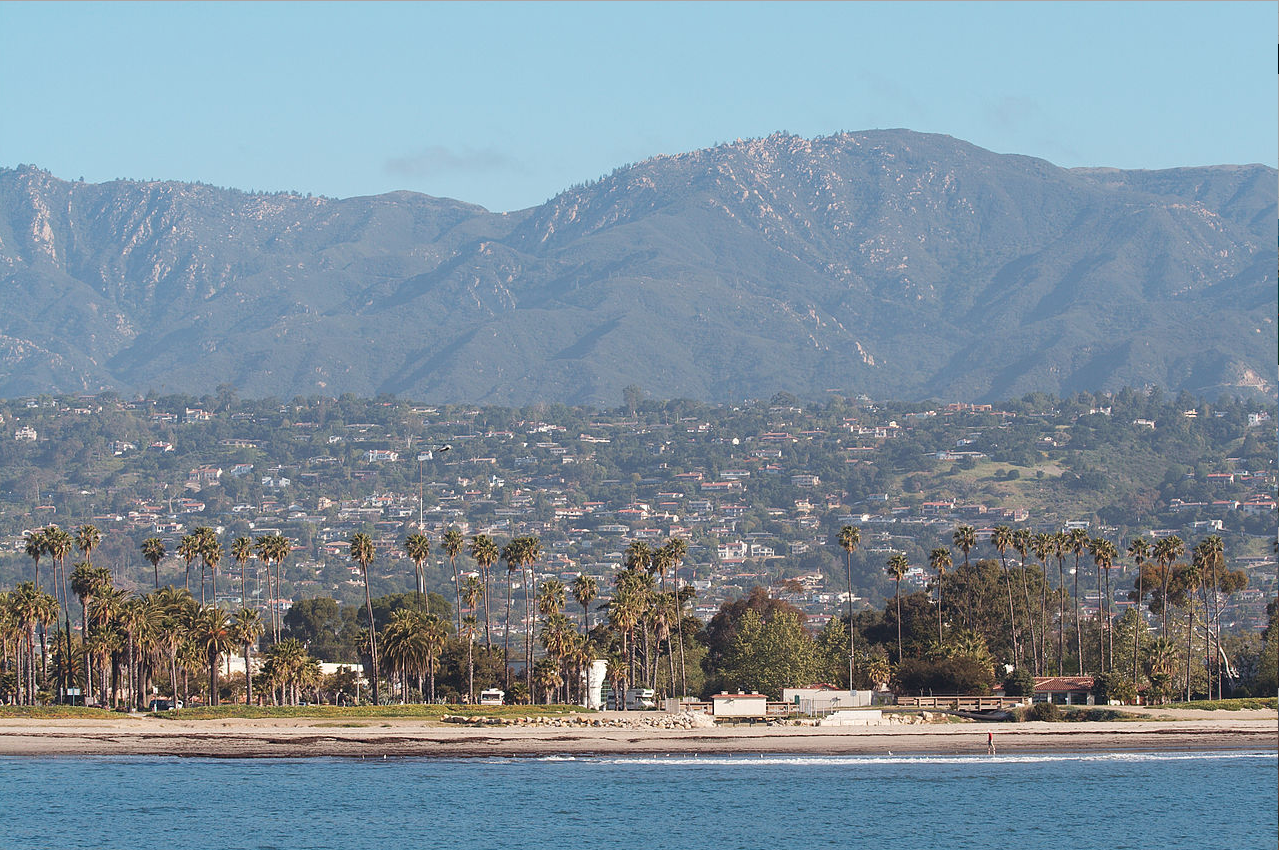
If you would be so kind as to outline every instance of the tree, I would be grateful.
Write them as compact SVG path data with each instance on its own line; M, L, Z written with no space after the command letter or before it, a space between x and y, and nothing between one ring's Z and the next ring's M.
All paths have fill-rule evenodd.
M587 634L589 630L588 611L590 602L596 598L598 588L596 578L580 573L571 585L571 591L575 601L583 608L583 635Z
M242 536L234 539L231 550L232 556L240 570L242 604L242 608L247 608L247 587L246 564L253 556L253 544L250 538Z
M888 575L895 583L895 592L894 596L896 605L897 625L898 663L900 664L902 660L901 607L900 585L909 567L909 563L905 555L901 553L895 553L888 559L887 566Z
M80 600L82 611L82 637L87 640L89 633L89 603L100 593L111 586L111 578L109 570L100 567L96 568L86 561L75 565L71 577L71 588ZM92 670L87 642L84 647L86 682L86 694L92 692Z
M242 646L245 663L246 679L246 706L252 704L253 699L252 676L252 647L264 632L264 626L259 612L245 607L236 612L231 628L233 640ZM239 539L248 541L245 537Z
M1014 537L1012 529L1005 525L995 526L991 533L990 540L992 545L999 554L1001 565L1001 572L1006 585L1009 610L1010 634L1013 649L1012 656L1014 663L1020 657L1016 616L1013 599L1011 575L1006 562L1006 551L1013 545Z
M192 637L202 649L207 659L208 669L208 705L218 705L218 676L221 655L229 651L234 645L234 637L231 621L226 611L213 605L199 607L191 625Z
M1077 652L1078 675L1083 676L1084 672L1083 663L1082 628L1080 612L1080 598L1078 590L1079 572L1079 564L1082 553L1087 548L1089 540L1086 530L1082 528L1071 528L1066 536L1067 546L1069 552L1074 553L1075 563L1073 583Z
M1108 658L1106 636L1110 626L1109 603L1109 571L1118 552L1114 544L1103 538L1095 538L1089 542L1088 547L1093 556L1094 563L1097 569L1097 586L1099 601L1098 617L1099 663L1103 674L1114 664ZM1103 571L1106 578L1105 582L1106 588L1105 595L1102 591L1102 575Z
M816 671L816 655L814 642L803 628L800 616L784 610L767 621L751 609L743 614L736 634L727 649L719 676L732 687L745 688L765 694L775 700L780 699L783 688L810 683Z
M1131 541L1127 551L1128 555L1132 557L1137 568L1137 593L1135 610L1138 617L1138 627L1135 632L1133 651L1132 682L1135 688L1138 681L1138 665L1140 650L1140 637L1144 620L1140 613L1141 602L1144 595L1144 590L1142 582L1144 565L1151 555L1151 546L1143 537L1137 536Z
M459 634L461 630L461 592L460 581L456 561L464 546L464 538L461 532L455 527L451 527L445 531L442 540L444 551L449 559L453 574L457 622L456 626Z
M155 589L159 590L158 564L163 560L166 555L166 551L163 542L158 538L152 537L144 540L141 546L141 553L144 559L153 566L155 581Z
M976 533L973 527L966 525L959 525L952 536L953 545L964 554L964 567L966 573L969 565L969 552L976 544ZM972 618L972 601L970 598L966 603L964 620L966 626L970 626Z
M424 578L423 565L430 555L430 539L424 534L415 532L408 535L403 543L406 553L414 565L416 576L416 593L420 602L424 593Z
M850 690L854 687L854 675L855 649L853 617L853 595L851 557L852 553L860 543L860 534L859 529L853 526L845 525L840 529L837 539L838 545L844 550L846 558L849 630L848 680Z
M372 671L371 684L373 705L379 705L379 678L376 627L373 617L373 610L368 578L368 569L375 557L375 551L373 541L367 534L360 532L352 536L349 541L349 555L351 560L357 564L361 571L365 587L366 607L369 620L369 643Z
M949 551L943 547L939 547L932 550L929 557L929 566L937 573L937 603L938 625L938 643L943 642L942 623L943 581L946 570L954 564Z
M479 567L483 589L483 599L485 623L485 647L491 647L489 592L490 584L490 572L492 565L500 559L501 553L495 542L488 535L478 534L473 536L469 545L470 554Z

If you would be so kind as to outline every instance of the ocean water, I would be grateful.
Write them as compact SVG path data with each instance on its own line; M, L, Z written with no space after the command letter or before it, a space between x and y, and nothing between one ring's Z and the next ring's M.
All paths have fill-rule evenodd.
M342 759L0 758L0 847L7 848L379 848L708 848L714 850L777 848L968 847L1049 848L1093 846L1109 848L1276 848L1279 762L1275 752L1230 753L1122 754L967 757L816 757L812 756L346 760Z

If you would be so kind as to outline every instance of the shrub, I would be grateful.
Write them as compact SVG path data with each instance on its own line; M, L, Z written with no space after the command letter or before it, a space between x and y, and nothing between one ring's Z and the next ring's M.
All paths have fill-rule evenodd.
M1056 704L1049 702L1036 703L1024 710L1024 719L1031 721L1058 721L1062 719L1062 713L1060 709Z

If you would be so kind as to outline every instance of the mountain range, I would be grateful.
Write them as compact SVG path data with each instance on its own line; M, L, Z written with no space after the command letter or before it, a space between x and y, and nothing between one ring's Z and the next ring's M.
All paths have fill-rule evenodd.
M809 139L782 134L647 160L567 190L539 206L509 214L407 191L345 199L245 192L194 183L121 180L96 185L62 180L31 165L0 169L0 396L94 391L207 393L229 383L244 397L388 393L427 402L616 404L631 384L650 396L726 402L788 391L802 397L863 393L878 398L986 401L1023 395L1155 386L1207 395L1275 395L1279 174L1263 165L1226 165L1153 171L1060 168L1040 159L992 152L946 136L885 129Z

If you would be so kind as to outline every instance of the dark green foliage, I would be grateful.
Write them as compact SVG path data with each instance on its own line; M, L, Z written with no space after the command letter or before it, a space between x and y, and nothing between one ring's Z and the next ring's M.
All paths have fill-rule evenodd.
M1062 719L1062 711L1056 704L1049 702L1038 702L1022 710L1021 715L1021 720L1032 721L1058 721Z
M1003 681L1004 691L1007 696L1029 696L1034 694L1034 677L1029 669L1023 666L1017 668Z
M898 668L895 676L899 693L926 695L990 695L993 677L990 668L975 659L959 657L936 660L907 657Z

